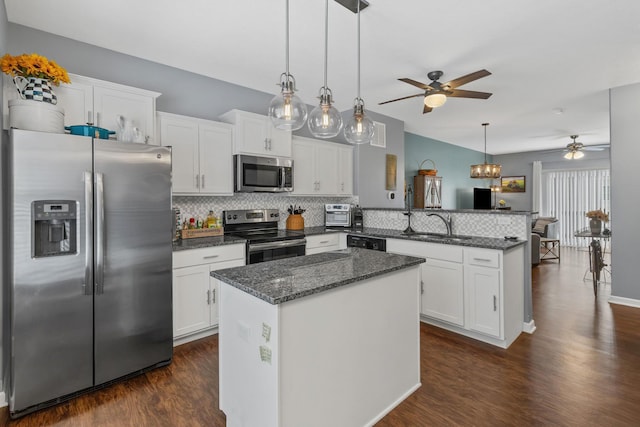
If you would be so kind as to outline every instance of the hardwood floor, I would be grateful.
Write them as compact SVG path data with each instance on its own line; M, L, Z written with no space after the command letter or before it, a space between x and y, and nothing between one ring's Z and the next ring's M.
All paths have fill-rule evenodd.
M639 426L640 420L640 309L608 304L609 286L604 286L596 299L590 282L582 282L587 260L586 252L562 248L562 264L549 260L533 268L534 317L537 329L533 335L522 334L507 351L426 325L421 324L421 357L422 387L384 418L377 426ZM224 426L226 417L218 409L217 336L176 347L172 365L14 421L9 421L7 408L0 410L0 425L21 426L205 426L209 427Z

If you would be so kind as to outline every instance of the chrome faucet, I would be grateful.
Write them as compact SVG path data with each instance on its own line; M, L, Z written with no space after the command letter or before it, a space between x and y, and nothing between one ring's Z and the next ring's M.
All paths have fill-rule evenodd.
M446 214L446 218L440 214L436 213L430 213L426 215L429 216L436 216L442 220L445 224L447 232L447 236L452 236L452 220L450 214Z

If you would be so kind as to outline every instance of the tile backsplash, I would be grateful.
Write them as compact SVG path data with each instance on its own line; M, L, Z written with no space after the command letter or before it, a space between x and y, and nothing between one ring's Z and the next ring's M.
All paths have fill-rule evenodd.
M320 226L324 225L324 205L328 203L343 203L358 204L358 197L301 197L278 193L237 193L232 196L173 196L173 207L180 209L182 220L192 217L205 219L211 209L216 216L220 216L224 210L251 209L279 209L281 216L278 227L284 229L289 205L296 205L306 210L303 216L306 227Z

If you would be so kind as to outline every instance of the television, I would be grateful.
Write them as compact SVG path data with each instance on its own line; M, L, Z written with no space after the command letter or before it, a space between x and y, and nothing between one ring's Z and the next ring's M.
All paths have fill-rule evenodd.
M492 198L491 188L474 188L473 207L475 209L492 209L491 197Z

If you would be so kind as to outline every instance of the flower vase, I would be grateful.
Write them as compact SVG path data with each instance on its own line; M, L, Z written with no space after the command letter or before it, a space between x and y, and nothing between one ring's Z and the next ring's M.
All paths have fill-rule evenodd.
M602 230L602 221L598 219L592 218L589 221L589 225L591 233L594 234L601 234Z
M57 105L57 98L48 79L31 77L27 78L20 76L16 76L13 80L16 87L22 99L38 101L49 103L53 105Z

